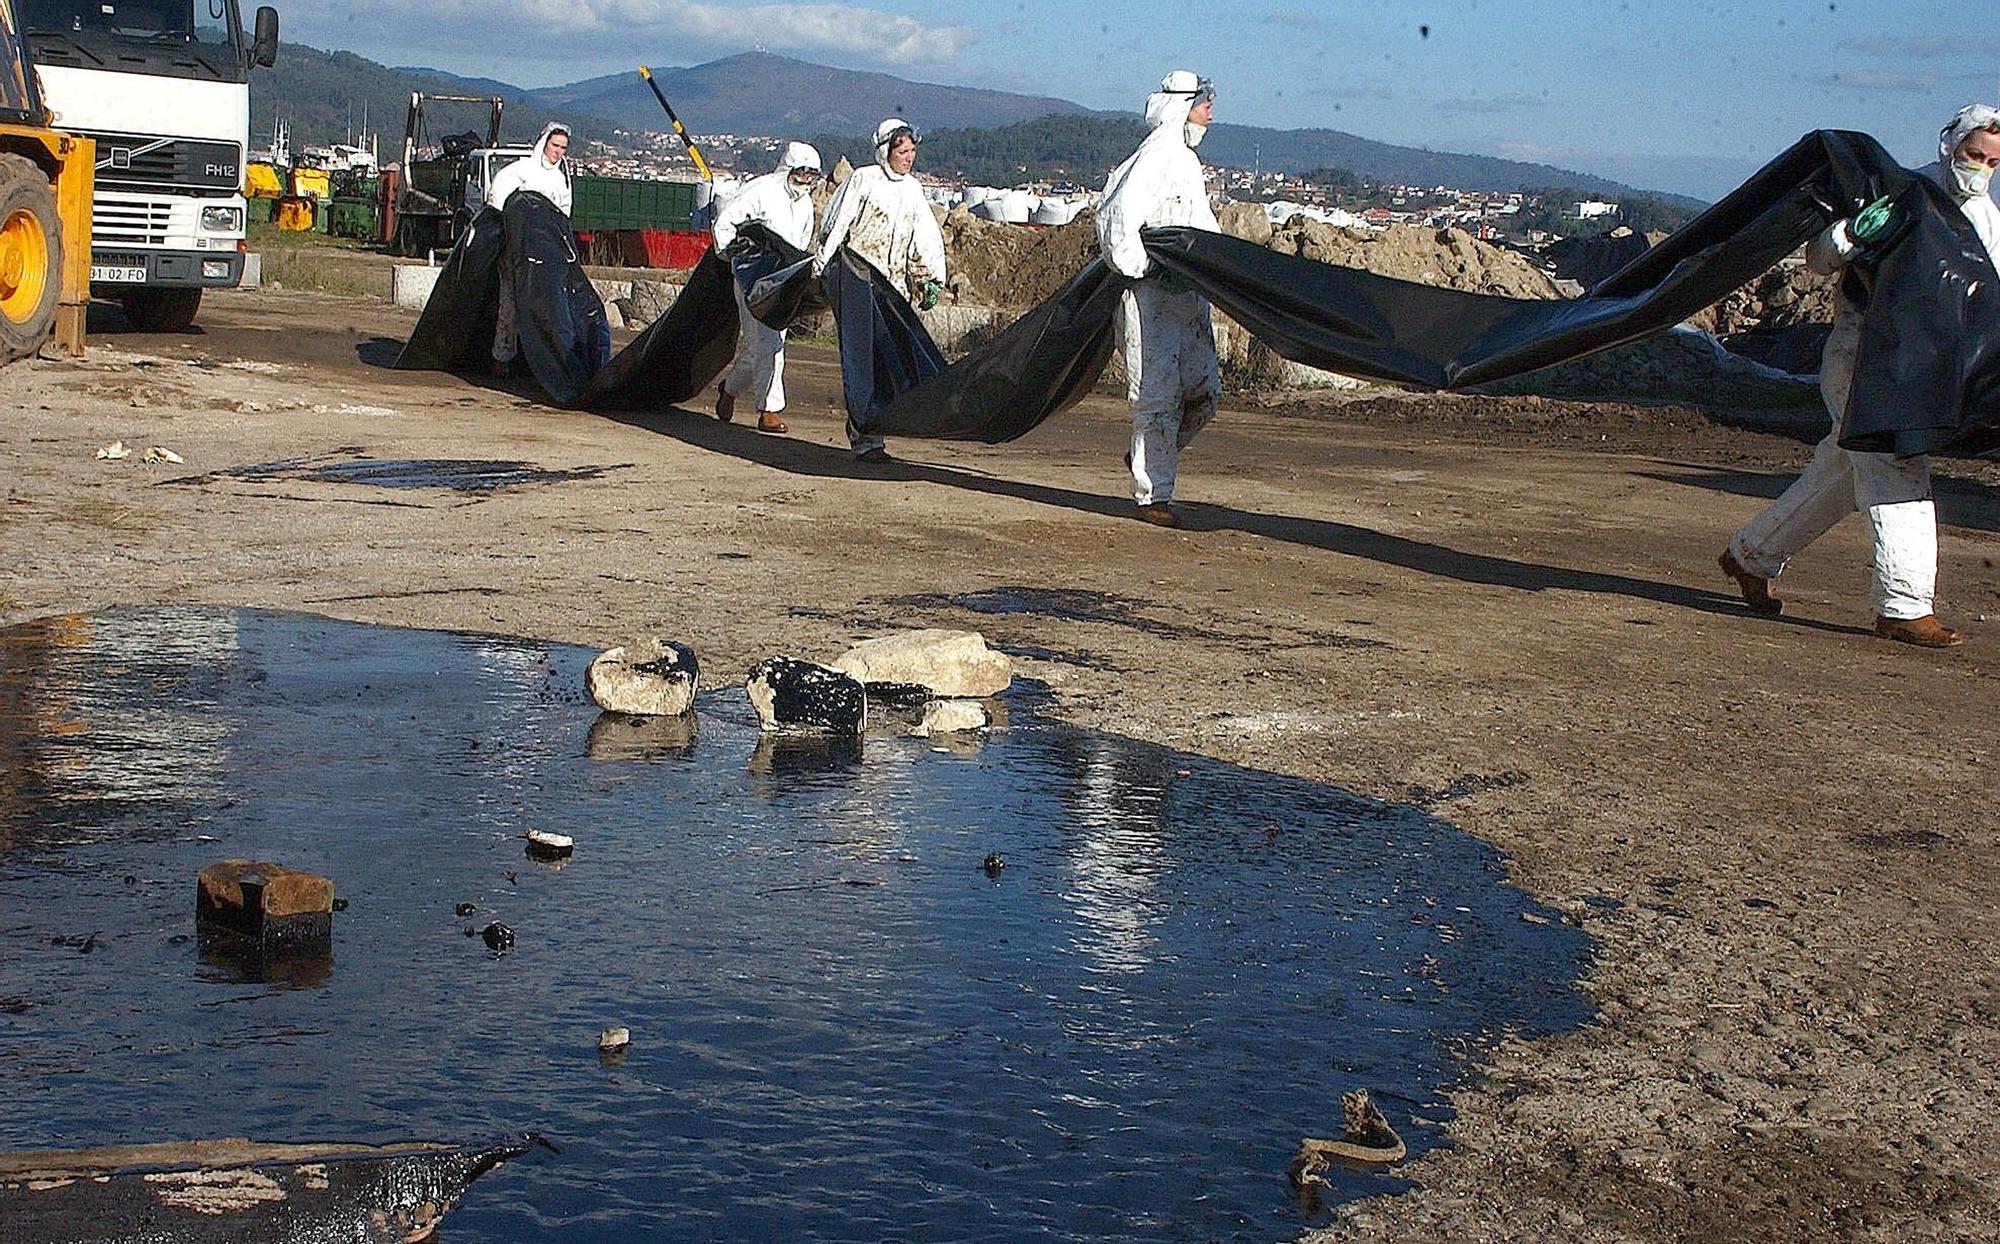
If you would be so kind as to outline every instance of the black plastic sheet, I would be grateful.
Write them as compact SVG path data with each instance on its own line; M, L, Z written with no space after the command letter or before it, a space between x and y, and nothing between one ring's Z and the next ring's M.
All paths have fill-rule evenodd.
M1808 135L1713 207L1574 301L1520 300L1438 288L1281 254L1228 236L1187 229L1147 230L1144 243L1159 269L1185 279L1283 357L1340 373L1445 389L1469 388L1578 358L1666 330L1773 266L1834 220L1883 195L1895 198L1908 231L1868 265L1867 302L1855 381L1841 424L1843 445L1874 452L1975 454L2000 447L2000 279L1973 228L1942 188L1901 168L1866 134L1823 130ZM724 261L708 255L671 312L581 386L570 363L584 354L560 354L547 373L528 351L538 379L557 401L599 408L661 408L693 397L727 365L735 346L734 279L759 319L780 328L824 302L835 312L850 433L1005 442L1021 436L1089 391L1108 360L1123 281L1094 260L1056 294L950 366L911 307L879 273L844 249L816 283L802 254L761 229L748 229ZM475 364L479 332L432 319L477 315L493 240L476 226L452 257L400 366L464 367ZM545 280L530 297L574 301L568 312L534 312L537 333L564 347L581 322L574 280L558 289ZM550 241L524 228L522 244L545 249Z
M947 362L912 307L874 267L842 246L827 267L820 281L835 317L850 441L887 433L936 436L941 433L931 428L912 433L887 421L887 414L927 381L947 375ZM948 384L955 390L969 383L969 374L953 373Z
M603 305L579 260L569 219L545 195L524 191L509 196L504 213L489 206L476 215L443 267L420 319L396 364L397 368L472 371L481 370L490 356L502 280L512 285L518 354L550 399L567 406L582 396L610 358L609 328Z
M738 320L733 283L765 296L779 325L823 306L804 254L755 224L744 227L744 241L728 259L706 252L669 310L608 360L608 329L601 302L577 259L566 218L543 196L521 191L509 198L505 216L489 208L479 214L448 258L423 313L397 361L398 368L474 372L484 369L494 333L499 284L509 266L514 270L517 334L523 359L537 383L556 404L599 410L665 410L702 392L727 368L737 348Z
M2000 279L1973 228L1940 187L1899 167L1873 139L1858 133L1819 131L1807 136L1706 212L1576 300L1515 300L1433 287L1286 255L1232 237L1190 229L1147 230L1146 248L1159 267L1190 282L1272 349L1297 362L1347 374L1445 389L1474 387L1609 349L1670 328L1766 270L1836 219L1883 195L1894 195L1912 226L1874 266L1855 383L1842 422L1844 446L1875 452L1976 454L2000 446ZM889 434L1003 441L1022 435L1090 386L1107 349L1096 333L1110 323L1105 290L1085 273L994 341L928 383L868 397Z
M2000 295L1990 259L1970 224L1939 186L1902 169L1866 134L1824 131L1810 134L1705 213L1575 301L1516 300L1429 287L1276 254L1234 239L1187 230L1160 230L1147 237L1148 251L1163 267L1196 283L1219 306L1280 354L1303 363L1351 374L1445 388L1466 388L1567 361L1668 329L1774 265L1836 219L1883 195L1895 196L1912 227L1874 266L1854 387L1842 419L1842 444L1852 449L1899 454L1985 452L2000 442Z
M569 217L541 194L518 192L509 196L503 215L505 231L503 280L511 279L519 355L547 393L557 404L574 404L611 357L608 321L601 300L582 266Z

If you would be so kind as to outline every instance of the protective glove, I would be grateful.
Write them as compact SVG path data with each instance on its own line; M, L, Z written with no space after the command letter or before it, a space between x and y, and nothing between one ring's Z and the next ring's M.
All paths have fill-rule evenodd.
M1849 265L1870 274L1917 225L1921 211L1921 187L1913 183L1910 187L1893 196L1879 198L1863 207L1848 223L1848 233L1858 247Z
M922 311L929 311L938 305L942 288L940 283L933 279L924 281L920 289L918 309Z
M1883 196L1864 206L1849 222L1848 231L1853 240L1865 247L1875 246L1890 236L1898 222L1898 209L1889 196Z

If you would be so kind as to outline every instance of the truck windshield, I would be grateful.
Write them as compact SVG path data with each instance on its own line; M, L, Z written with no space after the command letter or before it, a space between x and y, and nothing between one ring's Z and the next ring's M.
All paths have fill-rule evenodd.
M23 0L17 6L27 35L44 46L69 46L84 54L86 64L99 59L92 53L107 48L191 59L218 72L237 76L246 65L236 0Z

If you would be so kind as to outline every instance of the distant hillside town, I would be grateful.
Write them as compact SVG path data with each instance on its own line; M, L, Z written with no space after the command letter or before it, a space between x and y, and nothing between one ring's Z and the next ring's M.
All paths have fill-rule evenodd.
M1541 243L1572 236L1593 236L1621 226L1640 232L1672 229L1696 214L1692 207L1642 195L1603 199L1566 187L1503 191L1372 181L1344 169L1321 169L1302 174L1223 167L1209 169L1209 185L1217 197L1266 205L1274 222L1302 214L1335 226L1370 229L1399 224L1439 228L1456 227L1483 239ZM1021 192L1032 201L1012 205L1019 223L1064 224L1074 211L1033 218L1050 201L1081 206L1096 194L1113 165L1109 162L1092 176L1077 168L1065 176L1026 176L1006 186L984 186L955 167L919 167L917 175L933 201L947 207L965 203L978 213L982 201L996 200L987 217L1005 221L1009 207L997 201L1005 192ZM585 142L579 164L598 175L691 181L699 176L680 139L668 131L612 129L608 137ZM736 182L772 169L785 140L761 135L709 134L699 139L705 156L718 173L718 196L726 196ZM858 139L835 148L842 156L861 147ZM1024 175L1045 171L1020 167Z

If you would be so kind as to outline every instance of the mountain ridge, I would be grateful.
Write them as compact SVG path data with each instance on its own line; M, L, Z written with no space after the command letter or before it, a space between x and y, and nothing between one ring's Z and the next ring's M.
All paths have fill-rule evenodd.
M691 131L789 138L831 134L865 137L885 115L905 116L924 130L990 130L1052 116L1133 118L1132 112L1098 110L1058 97L917 82L882 73L840 69L754 50L689 67L653 67L653 75ZM608 137L610 128L661 131L668 128L657 101L637 72L601 75L551 87L523 88L488 78L465 77L430 68L390 68L349 53L287 44L275 69L252 79L253 133L266 133L275 114L284 113L301 140L334 136L344 117L350 126L359 100L366 99L378 126L398 140L410 89L501 95L509 138L532 136L548 118L568 120L585 136ZM1611 196L1642 194L1686 206L1700 203L1690 197L1635 187L1602 176L1500 157L1403 146L1327 128L1286 129L1219 123L1211 127L1201 154L1210 163L1296 174L1322 168L1343 168L1377 181L1500 192L1558 187Z

